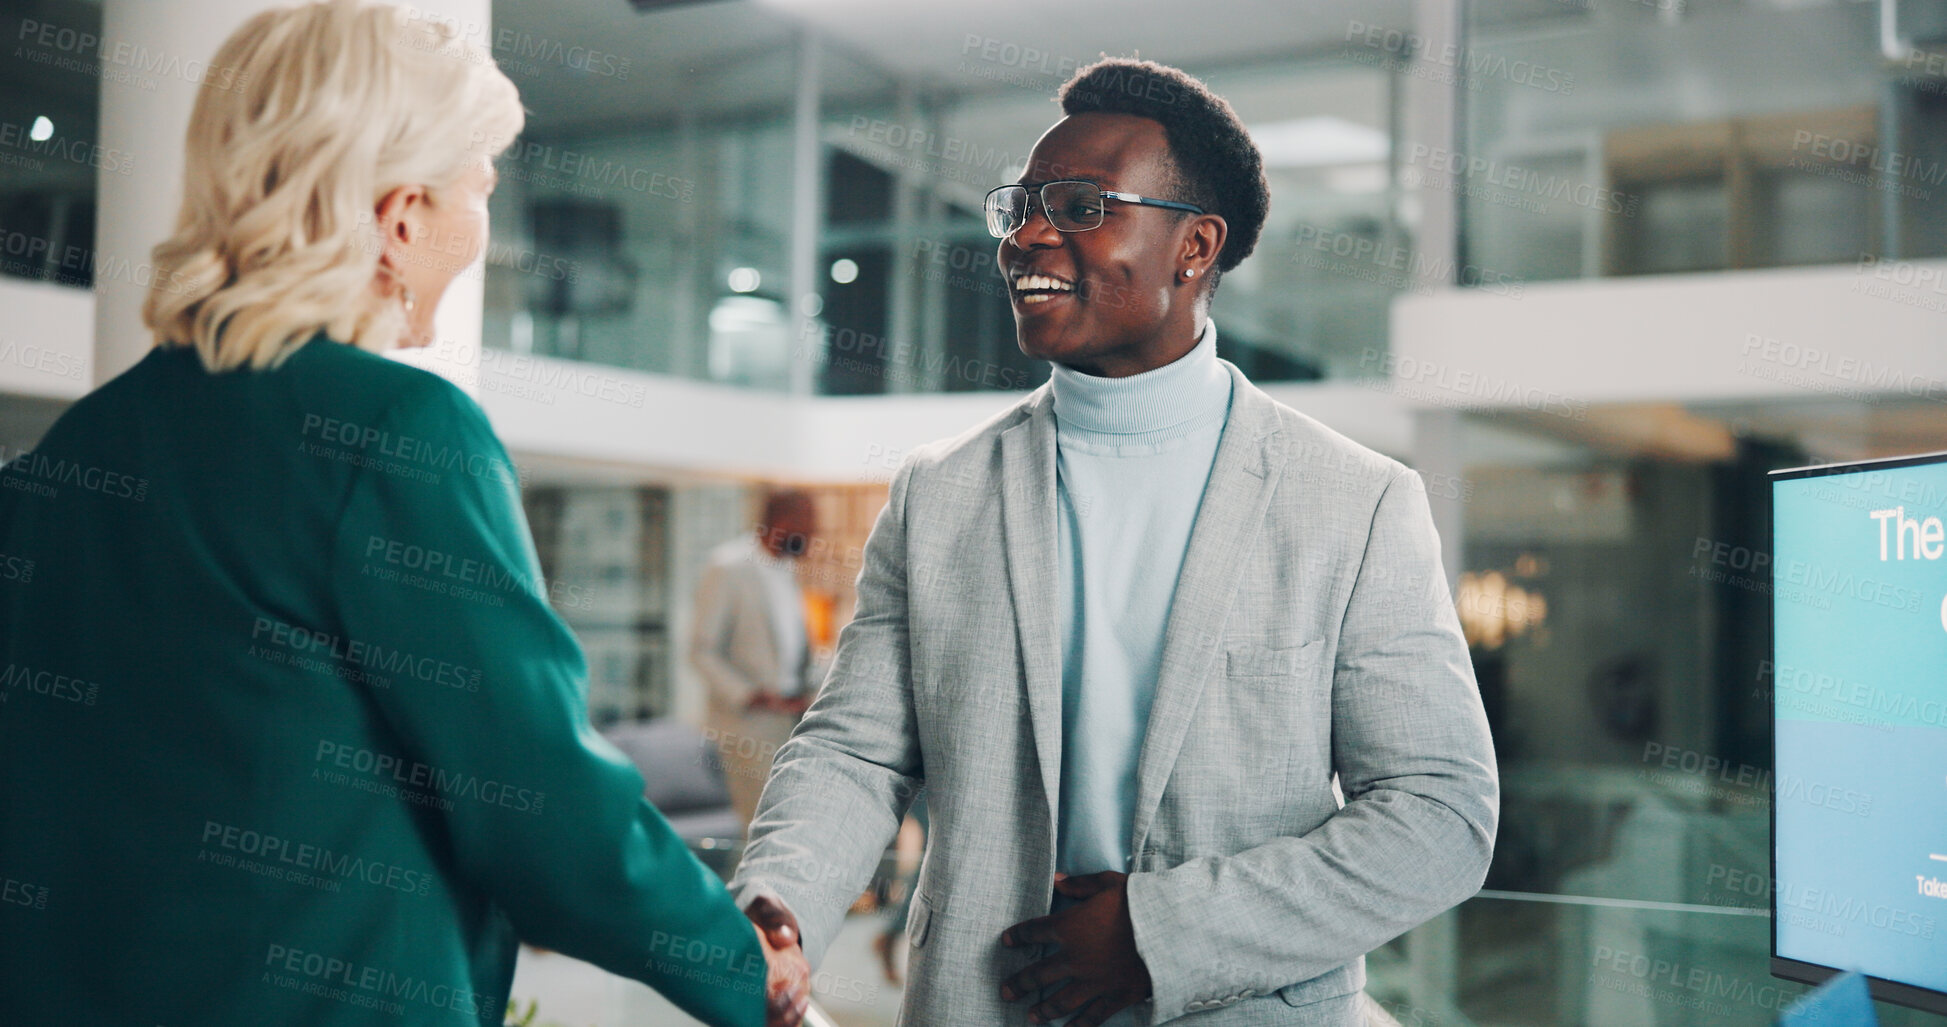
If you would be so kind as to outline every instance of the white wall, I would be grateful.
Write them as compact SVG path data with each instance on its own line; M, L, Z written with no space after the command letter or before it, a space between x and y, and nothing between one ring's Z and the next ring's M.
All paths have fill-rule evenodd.
M92 343L95 303L92 294L81 289L0 276L0 350L0 403L7 394L73 400L90 389L93 381L93 352Z
M1815 397L1862 398L1876 394L1947 397L1947 261L1921 261L1528 284L1512 297L1458 289L1427 295L1405 295L1394 304L1389 372L1404 399L1417 405L1561 412L1600 403Z

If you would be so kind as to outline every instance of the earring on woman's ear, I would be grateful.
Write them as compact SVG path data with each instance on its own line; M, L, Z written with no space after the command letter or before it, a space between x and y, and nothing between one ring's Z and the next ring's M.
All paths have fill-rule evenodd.
M416 308L416 296L396 270L381 261L378 266L398 287L401 294L405 314L409 317L413 314Z
M1196 274L1196 270L1193 268L1185 269L1184 274L1185 279L1194 278Z

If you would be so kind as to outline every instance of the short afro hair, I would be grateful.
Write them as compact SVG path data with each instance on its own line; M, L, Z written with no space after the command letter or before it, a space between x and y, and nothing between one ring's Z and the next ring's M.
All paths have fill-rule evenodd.
M1106 58L1081 68L1060 90L1058 98L1065 115L1101 112L1137 115L1164 125L1179 196L1171 197L1195 204L1225 220L1228 234L1217 262L1217 274L1233 269L1254 250L1268 213L1269 195L1260 152L1230 104L1198 79L1174 67L1147 60Z

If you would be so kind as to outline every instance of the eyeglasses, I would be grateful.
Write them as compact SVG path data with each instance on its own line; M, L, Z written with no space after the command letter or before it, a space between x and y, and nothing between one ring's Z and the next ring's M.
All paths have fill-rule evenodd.
M1081 180L1057 180L1044 183L1038 189L1040 206L1053 227L1063 233L1088 231L1099 227L1104 219L1104 199L1204 214L1204 209L1192 204L1144 197L1133 193L1103 190L1092 182ZM1005 239L1024 226L1031 215L1031 187L1012 183L998 187L985 194L984 209L988 230L996 238Z

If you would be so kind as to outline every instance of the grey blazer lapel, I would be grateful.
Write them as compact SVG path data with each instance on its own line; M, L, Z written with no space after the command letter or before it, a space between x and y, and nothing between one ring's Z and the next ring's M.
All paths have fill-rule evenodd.
M1236 590L1236 569L1253 547L1285 463L1277 436L1281 424L1273 401L1226 361L1233 385L1231 407L1193 527L1180 576L1170 605L1155 694L1138 763L1138 789L1130 851L1133 856L1141 851L1212 664L1219 651L1219 638Z
M1006 561L1034 738L1050 816L1050 853L1054 844L1053 827L1058 822L1062 732L1060 647L1055 601L1057 549L1055 492L1056 441L1049 386L1043 385L1029 404L1027 417L1001 433L1001 490Z

